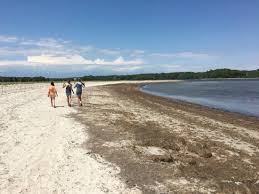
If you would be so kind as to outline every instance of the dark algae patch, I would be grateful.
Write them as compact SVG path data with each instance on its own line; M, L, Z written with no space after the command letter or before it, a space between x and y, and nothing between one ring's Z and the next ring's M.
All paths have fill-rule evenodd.
M120 85L102 86L87 88L87 95L84 99L86 105L79 109L79 114L74 115L78 120L88 126L89 139L84 146L91 151L91 155L98 154L108 161L117 165L121 169L120 175L129 187L137 187L145 193L259 193L259 157L258 148L259 120L255 118L208 108L188 103L178 102L140 92L139 85L131 84L122 84Z

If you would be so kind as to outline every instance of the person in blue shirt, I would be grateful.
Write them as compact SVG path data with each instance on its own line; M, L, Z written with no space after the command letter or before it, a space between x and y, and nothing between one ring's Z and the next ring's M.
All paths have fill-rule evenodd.
M71 82L70 81L69 79L67 82L63 84L63 88L65 88L65 94L66 92L68 106L71 107L72 105L71 106L72 98L72 92L74 95L74 93Z
M74 87L75 89L76 87L76 94L78 98L78 102L79 106L82 106L82 100L81 95L82 97L82 91L85 86L85 85L79 78L77 83L76 81L76 83Z

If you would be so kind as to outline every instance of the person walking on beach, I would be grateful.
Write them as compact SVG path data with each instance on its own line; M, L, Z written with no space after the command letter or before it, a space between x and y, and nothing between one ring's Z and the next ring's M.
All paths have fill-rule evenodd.
M74 95L74 93L71 82L70 81L69 79L67 82L63 84L63 88L65 88L65 91L66 93L68 106L70 107L72 106L71 102L72 104L72 91Z
M51 103L51 107L52 107L56 108L55 101L55 97L58 96L58 95L54 82L52 81L48 89L48 97L50 97Z
M78 83L77 81L74 87L75 89L76 87L76 94L78 98L78 102L79 106L82 106L82 99L81 98L82 94L82 90L84 86L85 88L85 84L80 80L82 79L78 79Z

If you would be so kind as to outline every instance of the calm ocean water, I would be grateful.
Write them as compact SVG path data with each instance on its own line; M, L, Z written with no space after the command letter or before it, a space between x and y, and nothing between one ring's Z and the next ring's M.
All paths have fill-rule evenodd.
M175 83L157 83L145 85L142 89L144 91L156 95L167 97L174 99L186 101L214 108L217 108L233 112L236 112L248 115L259 117L259 79L254 80L217 80L211 81L186 81Z

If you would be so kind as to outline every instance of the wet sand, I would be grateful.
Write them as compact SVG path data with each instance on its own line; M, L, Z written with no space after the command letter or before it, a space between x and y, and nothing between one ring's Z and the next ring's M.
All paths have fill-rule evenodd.
M175 101L141 92L138 84L119 84L106 86L90 87L86 89L84 99L85 105L75 114L70 114L78 122L88 127L88 141L84 144L84 148L91 151L89 155L93 158L97 155L120 168L119 175L129 188L137 188L145 193L258 193L259 189L259 119L238 114L221 111L183 102Z

